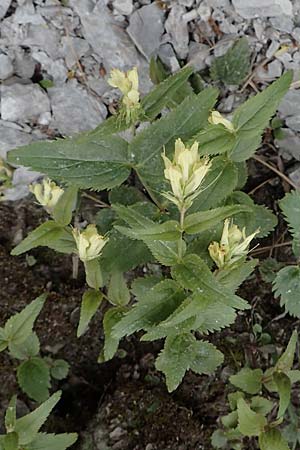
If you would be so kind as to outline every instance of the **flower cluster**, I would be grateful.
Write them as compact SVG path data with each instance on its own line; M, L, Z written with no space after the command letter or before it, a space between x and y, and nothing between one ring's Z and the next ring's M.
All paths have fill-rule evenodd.
M83 262L91 261L97 258L101 255L102 250L107 241L107 239L98 233L96 225L91 224L86 227L85 231L80 232L77 228L73 229L73 236L75 240L77 247L79 259Z
M179 207L179 209L183 208L188 209L191 205L193 200L201 191L201 185L211 166L211 162L208 157L200 157L198 150L198 142L195 142L190 148L185 146L181 139L177 139L175 143L175 152L173 162L163 152L162 156L165 166L164 175L166 179L170 181L172 190L172 194L166 193L165 196Z
M233 224L229 219L225 219L221 240L220 243L216 242L212 242L208 248L210 256L216 264L218 268L222 268L231 266L242 258L247 256L248 251L251 240L255 237L259 230L257 230L249 236L246 236L245 229L240 230L237 225Z
M55 183L48 178L45 178L42 183L38 183L29 186L29 190L34 194L37 200L45 209L49 214L51 214L58 201L64 192L64 190Z
M140 109L140 95L138 90L139 84L137 68L136 67L126 72L123 72L118 69L112 69L108 83L113 87L118 88L122 92L123 96L122 101L123 107L126 117L127 123L130 123L132 118L137 115L137 114Z

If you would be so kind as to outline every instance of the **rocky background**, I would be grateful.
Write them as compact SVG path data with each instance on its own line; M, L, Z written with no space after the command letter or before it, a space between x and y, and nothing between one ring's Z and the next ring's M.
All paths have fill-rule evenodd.
M300 71L300 0L156 0L0 0L0 80L1 84L0 157L4 157L9 149L37 140L70 135L93 128L104 120L118 97L118 93L110 88L106 81L110 68L128 69L134 65L138 66L141 83L141 92L146 93L151 87L148 71L150 57L157 54L169 70L173 73L186 62L193 64L199 73L206 73L216 57L222 56L239 36L246 36L251 49L251 65L250 76L244 86L222 86L219 110L228 114L251 93L258 90L281 75L286 69L293 69L296 89ZM285 157L300 160L300 90L294 89L287 96L280 109L287 128L284 137L278 144ZM19 168L14 175L14 184L18 187L7 192L7 199L17 199L26 194L26 184L37 176ZM292 169L290 175L295 183L300 183L300 170L297 164Z

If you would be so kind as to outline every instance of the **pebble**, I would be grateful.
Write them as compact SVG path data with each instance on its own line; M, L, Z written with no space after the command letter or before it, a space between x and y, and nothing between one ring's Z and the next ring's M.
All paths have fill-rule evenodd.
M13 123L2 121L0 123L0 157L5 159L7 151L20 146L29 144L32 139L31 135L27 133L22 131L22 128Z
M290 171L289 169L288 175L291 181L298 186L299 189L300 187L300 164L296 164Z
M118 14L125 15L129 15L132 13L133 9L133 1L131 0L114 0L113 2L113 6L114 12L116 12Z
M293 158L294 158L299 161L300 161L300 134L289 129L285 128L284 130L283 128L284 136L284 137L280 139L276 139L275 142L276 146L280 149L280 153L285 159L289 160Z
M171 10L167 19L165 23L165 28L167 32L169 37L169 41L173 46L177 55L181 59L186 58L188 54L189 34L187 22L182 18L186 12L186 8L182 6L178 5L174 5Z
M127 33L141 53L149 60L157 51L161 42L161 37L164 31L164 12L155 2L151 4L144 6L133 13L130 18L129 25L127 28Z
M2 19L6 14L10 6L11 2L11 0L1 0L0 5L0 19Z
M16 83L8 86L6 85L1 85L1 119L8 121L13 121L21 123L31 122L37 120L42 113L50 112L50 104L47 94L36 84L32 84L24 85Z
M281 17L282 15L291 16L293 15L293 6L290 0L251 0L251 2L243 0L232 0L232 3L237 13L245 19L248 19L260 17Z
M13 75L14 71L13 65L11 59L5 54L0 54L0 80L4 80L8 78Z
M278 110L280 114L285 120L288 127L295 131L300 131L300 90L290 90L285 96L283 100L279 106Z

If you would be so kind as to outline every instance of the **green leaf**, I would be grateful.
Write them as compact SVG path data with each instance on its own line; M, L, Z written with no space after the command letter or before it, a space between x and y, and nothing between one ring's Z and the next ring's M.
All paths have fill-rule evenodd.
M113 305L118 306L125 306L129 303L130 299L130 293L125 280L123 273L118 271L114 271L111 276L107 294L109 300Z
M36 333L32 332L22 343L16 344L12 341L9 345L9 349L11 356L20 360L25 360L35 356L39 353L40 349L40 344L39 339Z
M33 325L43 306L46 299L46 294L43 294L33 301L20 312L9 318L6 323L4 329L5 337L6 341L10 344L19 345L25 341L32 332Z
M268 126L268 122L275 113L279 103L288 90L293 77L292 71L287 72L280 78L274 82L266 89L262 92L249 99L236 110L233 119L233 124L238 134L238 141L231 154L231 159L234 161L242 161L248 159L254 152L260 142L260 137L264 129Z
M52 434L38 433L37 437L28 445L27 444L26 450L65 450L74 444L78 438L77 433L70 433L58 434L56 435Z
M76 249L75 242L71 233L71 229L67 229L58 224L54 221L48 220L39 226L34 230L18 245L13 249L11 253L13 256L17 256L39 246L45 246L55 250L59 252L66 253L73 253Z
M262 433L259 437L259 445L261 450L290 450L288 445L284 438L282 436L279 430L275 429L270 430Z
M244 399L240 398L237 405L238 417L238 428L241 433L245 436L259 436L264 430L267 424L266 418L261 414L252 411Z
M76 206L77 199L78 193L78 188L74 186L70 186L65 190L63 194L59 199L53 210L53 217L56 222L60 225L64 226L69 225L72 219L72 213Z
M153 197L162 198L160 193L169 189L168 183L164 182L163 171L164 169L161 155L164 145L173 153L174 140L180 137L185 141L190 138L206 125L209 112L215 103L217 94L217 89L209 88L197 95L185 99L179 106L166 116L157 121L138 134L131 142L129 148L129 153L133 155L134 161L134 167L143 184Z
M113 358L118 348L120 339L113 334L113 330L122 320L127 310L123 307L119 306L119 307L110 308L105 314L103 320L103 325L105 337L105 340L103 352L104 356L104 360L107 361Z
M18 450L19 446L18 445L18 437L17 433L13 432L11 432L4 436L3 443L3 450Z
M184 293L178 284L172 280L164 280L151 288L142 296L138 298L138 302L130 310L125 316L113 329L113 336L119 339L126 335L130 335L139 330L151 330L151 328L167 318L181 303L184 297Z
M281 372L275 372L273 376L274 377L274 381L277 387L277 390L279 394L279 407L278 411L277 418L283 417L288 407L290 402L291 392L291 381L289 377L285 373Z
M293 332L286 349L279 359L278 360L275 366L275 370L280 371L287 373L292 368L295 355L297 340L298 340L298 336L297 331L293 331Z
M273 403L267 399L263 397L259 396L253 396L251 400L251 409L255 411L257 413L259 413L265 416L266 415L271 412L271 411L273 408Z
M27 415L17 419L16 424L15 430L18 434L19 438L19 444L23 446L30 444L37 436L38 432L47 419L52 410L60 399L61 395L61 390L52 395L49 399L42 404L36 409Z
M16 403L17 397L15 396L13 396L10 401L7 409L5 415L5 424L6 432L9 433L14 431L16 423Z
M240 398L245 398L245 393L241 391L238 391L228 394L228 400L231 410L236 410L237 408L237 403Z
M50 369L51 376L57 380L62 380L67 377L69 370L70 366L67 361L66 361L62 359L57 359L53 361L53 362Z
M74 186L87 189L91 188L99 190L111 188L119 185L126 180L130 172L128 157L128 145L126 141L116 136L96 136L91 133L84 133L73 138L61 139L54 141L48 141L36 142L9 152L8 159L12 164L22 165L47 174L51 178L64 180Z
M213 80L221 80L224 84L233 85L238 85L245 79L248 74L250 70L250 49L247 37L242 37L236 41L228 51L223 55L219 57L215 58L211 66L210 73Z
M215 348L212 344L202 341L197 341L195 337L191 334L185 334L167 337L164 348L156 360L156 368L164 373L166 377L166 382L169 393L176 389L182 380L186 371L190 369L199 374L209 374L215 371L218 366L223 362L223 354Z
M262 387L262 383L263 371L259 369L242 368L236 375L232 375L229 379L232 384L245 392L253 395L261 391Z
M211 438L211 443L213 447L219 449L226 448L226 446L228 442L228 440L225 433L221 430L215 430L212 435Z
M112 189L109 193L109 202L112 204L119 204L127 206L135 204L139 202L145 202L148 200L145 196L140 190L133 186L122 185ZM105 211L112 211L106 208Z
M103 277L101 268L99 258L94 258L96 259L85 261L84 263L86 278L86 282L90 288L97 290L102 287L104 283L103 281Z
M285 307L285 311L291 315L300 318L300 300L299 296L300 284L300 266L288 266L281 269L277 274L273 284L273 289L275 293L275 297L280 297L280 305Z
M96 312L103 300L103 296L101 292L93 289L90 289L83 293L80 314L80 318L78 327L77 332L77 337L81 336L86 332L89 323L92 318Z
M235 292L238 288L251 274L258 263L257 259L247 261L243 261L236 264L227 268L220 270L216 273L216 277L217 281L225 287L233 292Z
M236 428L238 424L238 415L237 411L233 411L226 415L221 417L221 421L224 427L227 428Z
M146 119L154 119L161 111L164 107L174 102L177 93L186 82L190 76L193 72L193 67L185 67L178 72L162 81L147 95L142 99L141 104L145 112Z
M274 258L269 257L260 262L259 271L261 276L264 282L271 283L275 280L276 277L276 273L284 266L284 263L278 261Z
M49 396L50 380L50 372L49 368L47 364L43 359L38 357L34 357L24 362L18 367L17 372L17 376L18 382L21 388L29 397L38 402L42 402L46 400Z
M288 223L290 232L293 237L293 250L296 257L300 257L300 192L295 190L287 194L279 203L281 209Z
M190 234L194 234L202 232L213 227L225 219L235 214L245 211L249 210L246 205L231 205L233 206L228 206L216 208L208 211L202 211L197 213L191 214L186 217L184 221L184 231Z
M236 138L235 135L222 125L214 125L208 124L205 128L197 133L188 143L192 145L195 140L199 143L199 155L217 155L229 152L234 148Z
M236 186L238 179L238 172L236 166L224 156L220 156L213 159L212 167L208 174L205 178L203 184L203 190L194 201L190 211L192 212L201 210L207 210L218 206L226 197L232 193Z
M115 225L116 229L123 234L132 239L142 240L146 242L159 240L160 241L173 241L178 240L181 234L179 224L177 221L172 220L159 224L154 224L148 227L128 228L121 226Z

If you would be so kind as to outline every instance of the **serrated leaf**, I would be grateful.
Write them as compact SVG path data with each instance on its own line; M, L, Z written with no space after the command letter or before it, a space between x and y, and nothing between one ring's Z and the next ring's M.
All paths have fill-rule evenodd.
M273 284L273 288L275 297L280 297L280 305L285 307L285 311L291 315L300 318L300 300L299 296L300 284L300 266L288 266L281 269L277 274L274 280Z
M259 436L264 430L267 424L266 418L261 414L255 412L251 410L249 406L244 399L240 398L237 403L238 419L238 428L241 433L245 436Z
M220 284L221 284L225 287L233 292L235 292L238 288L251 274L258 263L257 259L246 261L242 261L234 265L224 269L220 270L216 273L216 278Z
M233 149L235 142L236 138L234 134L230 132L222 125L212 125L208 124L205 128L196 134L189 142L191 146L195 140L199 143L199 155L217 155L229 152Z
M39 353L40 349L40 344L39 339L36 333L32 332L23 342L19 344L14 344L16 343L12 342L9 344L9 350L12 357L22 360L25 360L35 356Z
M288 444L282 436L279 430L275 429L270 430L262 433L259 437L259 445L261 450L290 450Z
M161 277L156 275L151 275L149 276L136 278L132 283L131 287L131 291L134 296L138 298L142 298L147 292L161 281L162 281Z
M77 337L81 336L86 332L89 323L92 318L98 309L103 299L103 295L100 291L93 289L88 289L83 295L81 305L80 314L80 318L78 327L77 332Z
M73 185L81 188L106 189L119 185L126 180L130 172L128 158L128 145L126 141L117 136L101 136L90 133L83 133L73 138L59 139L55 141L49 141L35 142L26 146L10 151L8 157L11 164L22 165L47 174L51 178L63 180Z
M279 203L281 209L288 223L290 232L293 237L293 250L296 257L300 257L300 192L295 190L287 194Z
M11 344L12 343L15 345L19 345L25 341L32 332L33 325L43 306L46 299L46 294L43 294L28 305L20 312L9 318L6 323L4 328L5 336L6 341Z
M279 394L279 407L277 415L277 418L283 417L287 408L288 408L290 402L291 392L291 382L289 376L282 372L275 372L273 376L274 377L274 381L277 387L277 390Z
M77 433L72 433L54 434L38 433L37 437L26 447L26 450L65 450L75 443L78 437Z
M280 262L275 259L270 257L271 258L267 258L260 262L259 269L260 274L264 282L272 283L275 279L276 277L276 273L282 268L284 264Z
M11 251L12 256L17 256L39 246L45 246L60 252L70 254L68 253L73 253L76 249L75 242L70 229L67 229L58 224L54 221L48 220L29 233L27 237Z
M113 336L119 339L124 336L131 334L142 329L147 331L162 321L164 321L180 304L185 296L184 293L178 284L172 280L164 280L154 286L140 298L138 298L138 301L125 316L113 329Z
M109 193L109 200L110 204L119 204L127 206L135 204L139 202L146 202L146 197L140 190L133 186L122 185L112 189ZM106 208L105 211L112 211Z
M18 382L21 388L29 397L38 402L42 402L46 400L49 396L49 388L51 387L50 380L50 372L49 368L47 364L43 359L38 357L34 357L24 362L18 367L17 372L17 376Z
M107 294L109 300L113 305L118 306L125 306L129 303L130 299L130 293L125 279L123 273L118 271L114 271L111 275L110 281Z
M231 410L236 410L237 408L237 403L240 398L245 398L245 393L241 391L235 391L237 392L229 393L228 396L228 400Z
M53 361L51 366L50 369L51 376L57 380L62 380L67 377L69 370L70 366L67 361L66 361L62 359L57 359Z
M247 393L252 394L256 394L260 392L262 388L262 384L263 370L259 369L242 368L236 375L232 375L229 379L232 384Z
M280 101L288 90L293 77L293 75L291 71L285 73L282 77L275 81L270 86L260 93L249 99L236 110L233 119L233 124L236 131L238 133L239 139L230 156L233 161L242 161L247 159L252 155L259 144L261 139L260 136L271 118L275 113Z
M61 395L61 390L52 395L49 399L42 404L36 409L27 415L17 419L16 424L15 430L18 434L19 438L19 444L23 446L30 444L36 437L42 425L44 424L52 410L60 399Z
M17 433L13 432L12 432L5 435L2 442L3 448L3 450L18 450L19 446L18 445L19 441Z
M295 355L297 340L298 340L298 336L297 331L293 331L293 332L286 349L282 355L280 357L277 362L275 366L275 370L280 371L287 373L292 368Z
M238 179L238 174L236 166L227 158L222 156L213 159L212 167L205 178L203 184L203 190L194 201L192 207L190 208L190 212L208 210L220 205L225 198L232 193L236 186Z
M60 225L64 226L69 225L72 219L72 213L75 208L78 194L78 188L73 186L69 186L64 192L59 199L55 206L53 210L53 217L56 222Z
M138 134L131 142L129 148L129 153L134 155L134 167L143 184L151 195L165 202L165 200L161 195L162 191L166 191L170 188L168 184L164 179L163 172L164 168L161 156L163 146L167 147L168 151L174 152L173 146L176 138L181 137L185 142L205 126L210 111L216 101L217 89L209 88L197 95L185 99L179 106L166 116L157 121Z
M263 397L259 396L253 396L251 400L251 409L257 413L259 413L265 416L266 415L271 412L271 411L273 407L273 403L269 400Z
M104 360L107 361L113 358L118 348L120 338L114 336L113 330L115 326L117 326L124 317L125 313L128 312L126 308L120 306L118 307L111 308L105 313L103 321L103 325L105 337L104 349L103 350Z
M229 206L221 207L206 211L203 211L186 216L183 227L185 232L189 234L194 234L202 232L215 226L220 222L229 217L236 214L244 211L248 211L250 209L245 205L231 205Z
M145 116L149 119L154 119L161 111L164 107L171 104L176 105L177 92L181 89L188 79L193 72L193 67L185 67L178 72L168 77L164 81L160 80L158 86L154 88L151 92L142 99L141 104L145 112Z
M179 227L179 222L172 220L159 224L154 224L150 226L144 227L138 227L128 228L121 226L115 225L115 228L121 233L132 239L141 240L146 242L159 240L162 241L173 241L178 240L181 234Z
M208 374L213 372L223 361L223 354L215 348L212 344L202 341L197 341L193 335L189 334L180 334L182 335L171 336L167 337L164 348L156 360L156 368L164 373L166 377L166 382L169 393L176 389L182 380L186 371L190 369L199 374Z
M219 57L215 58L211 66L210 72L211 76L214 80L221 80L224 84L235 85L239 85L245 78L249 72L250 68L250 49L247 37L242 37L235 42L229 50L223 55Z

